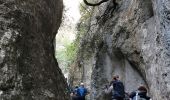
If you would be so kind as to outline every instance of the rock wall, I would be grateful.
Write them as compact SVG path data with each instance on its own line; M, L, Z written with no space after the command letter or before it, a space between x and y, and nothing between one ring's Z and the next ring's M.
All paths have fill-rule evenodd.
M107 100L102 94L103 86L108 83L111 79L112 75L116 74L120 75L122 81L124 82L126 91L130 92L137 89L140 84L144 84L148 87L149 93L153 100L170 100L169 92L170 94L170 73L169 75L170 69L169 42L170 30L169 32L170 22L169 16L170 12L170 0L117 0L118 6L114 9L112 2L105 3L95 8L93 15L92 20L89 26L90 30L86 33L81 42L79 59L78 60L79 66L83 71L84 73L82 78L91 91L90 100ZM89 83L91 84L89 87Z
M3 100L69 100L68 96L66 92L66 84L63 76L59 68L54 56L54 52L53 41L58 29L61 22L62 12L63 5L62 0L0 0L0 25L1 23L0 30L0 99Z

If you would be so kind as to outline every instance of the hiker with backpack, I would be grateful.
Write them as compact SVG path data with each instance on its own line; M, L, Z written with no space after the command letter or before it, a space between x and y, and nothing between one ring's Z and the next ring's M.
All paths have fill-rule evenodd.
M113 76L113 81L110 83L113 87L112 96L112 100L124 100L125 96L124 86L122 82L119 80L119 76L117 75L115 76Z
M148 96L147 95L147 90L145 86L139 86L138 90L131 93L129 97L132 99L130 100L150 100L152 99Z
M75 86L75 87L72 92L71 94L72 100L79 100L78 97L77 93L78 87L79 86Z
M84 83L81 83L78 89L77 88L77 93L78 99L76 100L85 100L85 97L87 94L88 93L86 88L84 87Z
M109 87L106 86L105 90L103 91L107 94L109 94L111 91L112 95L112 100L124 100L125 96L124 86L123 83L119 80L119 76L118 75L114 75L116 76L113 76L113 79L110 83Z

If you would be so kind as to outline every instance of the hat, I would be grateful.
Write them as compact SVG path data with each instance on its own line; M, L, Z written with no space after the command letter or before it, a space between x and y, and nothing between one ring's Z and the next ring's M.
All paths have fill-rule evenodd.
M80 85L84 85L84 83L80 83Z

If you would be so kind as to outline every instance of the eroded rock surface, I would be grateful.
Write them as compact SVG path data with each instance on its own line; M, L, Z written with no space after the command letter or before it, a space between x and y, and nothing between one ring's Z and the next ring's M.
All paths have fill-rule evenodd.
M88 32L83 38L81 42L80 53L78 61L79 68L81 68L83 74L81 78L86 84L92 92L90 100L105 100L105 98L102 98L102 89L104 85L108 83L111 79L112 75L116 74L120 75L121 79L125 85L126 91L130 92L136 89L139 84L144 84L148 87L149 93L153 100L170 100L169 92L170 94L170 64L169 47L170 21L169 17L170 11L170 0L117 0L118 4L117 8L114 10L111 2L106 3L99 6L95 8L90 26L90 30Z
M0 0L0 99L3 100L68 100L68 96L65 89L66 85L64 78L61 72L55 59L54 54L53 41L58 29L61 22L62 11L63 5L62 0Z

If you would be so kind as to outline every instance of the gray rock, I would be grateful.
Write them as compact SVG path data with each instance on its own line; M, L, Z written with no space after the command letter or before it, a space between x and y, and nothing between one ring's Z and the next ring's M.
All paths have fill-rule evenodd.
M116 74L120 75L121 79L125 85L126 92L131 92L134 90L136 90L139 85L142 84L146 85L149 91L149 95L151 96L153 100L170 100L169 92L170 94L170 65L170 47L169 43L170 37L170 21L169 17L170 11L170 0L117 0L119 6L114 10L112 9L111 2L107 3L95 8L92 19L93 19L89 25L90 29L85 35L81 42L80 50L79 53L78 62L82 62L81 66L78 64L79 68L82 68L83 75L80 77L87 85L91 83L89 89L91 89L91 95L89 100L106 100L103 95L102 90L103 86L108 83L111 79L112 75ZM96 20L96 16L101 16L97 18Z
M3 100L69 100L68 95L66 91L66 83L64 77L61 72L55 59L54 54L53 39L54 41L55 36L61 22L63 4L61 0L5 0L0 0L0 99Z

